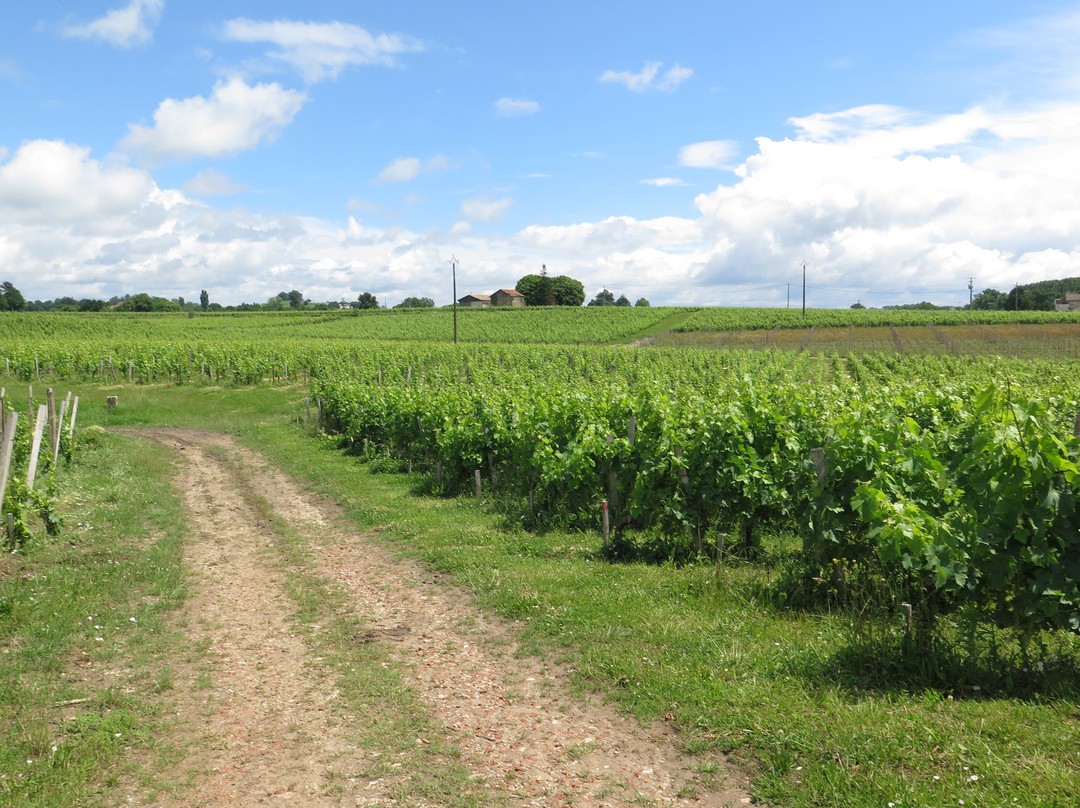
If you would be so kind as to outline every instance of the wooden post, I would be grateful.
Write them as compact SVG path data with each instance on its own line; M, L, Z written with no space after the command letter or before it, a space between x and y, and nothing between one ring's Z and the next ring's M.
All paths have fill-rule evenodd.
M817 483L819 488L824 488L827 472L823 447L816 447L811 449L811 458L814 465L817 477Z
M57 410L55 396L53 387L47 388L48 436L48 447L51 455L53 446L56 442L59 433L57 421Z
M48 409L47 404L41 404L38 409L38 413L33 432L32 445L27 474L27 484L29 489L33 490L37 469L40 449L45 425L47 421Z
M482 495L481 470L476 469L474 473L475 481L475 493L477 501L481 501Z
M617 473L614 469L609 473L608 484L608 498L611 504L611 508L617 510L618 508L618 477ZM607 437L607 445L611 447L615 438L610 433Z
M407 462L407 473L411 475L412 471L413 462L410 458Z
M603 545L604 549L608 548L609 541L610 527L608 501L604 499L601 503L602 519Z
M129 358L128 367L128 376L129 384L134 384L133 373L133 360Z
M69 420L69 431L68 438L69 442L73 440L79 400L79 396L75 396L73 402L71 416Z
M18 413L12 412L7 414L5 421L3 439L0 445L0 504L2 504L5 494L11 463L16 429L18 417Z
M69 405L67 398L61 404L60 412L57 421L55 435L52 447L52 461L54 468L57 465L64 420L66 416Z
M304 400L306 412L306 423L309 424L311 423L311 415L310 398L306 396Z

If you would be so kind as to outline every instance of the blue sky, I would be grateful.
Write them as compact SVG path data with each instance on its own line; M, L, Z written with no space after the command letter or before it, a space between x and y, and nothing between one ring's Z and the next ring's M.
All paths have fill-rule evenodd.
M403 2L399 4L44 0L34 4L5 3L0 41L0 275L33 299L99 297L138 292L196 300L201 289L222 304L261 300L295 288L314 300L351 300L368 290L391 305L412 294L450 302L449 259L458 258L458 295L507 287L541 266L583 280L589 298L603 287L657 304L782 305L798 296L805 260L810 306L885 305L923 300L960 305L975 290L1080 273L1080 3L961 1L891 5L848 2L500 3Z

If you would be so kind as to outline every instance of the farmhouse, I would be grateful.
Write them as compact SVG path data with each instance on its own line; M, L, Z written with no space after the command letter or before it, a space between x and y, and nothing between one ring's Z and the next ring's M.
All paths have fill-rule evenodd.
M492 305L491 296L482 294L469 294L459 299L458 304L462 306L471 307L489 307Z
M525 298L523 294L514 289L501 289L491 294L491 305L496 306L507 306L520 307L525 305Z
M1063 297L1055 300L1055 311L1075 311L1080 310L1080 294L1074 293L1066 293Z
M525 296L515 289L500 289L490 295L480 294L470 294L458 299L458 305L469 307L485 307L498 306L521 307L525 306Z

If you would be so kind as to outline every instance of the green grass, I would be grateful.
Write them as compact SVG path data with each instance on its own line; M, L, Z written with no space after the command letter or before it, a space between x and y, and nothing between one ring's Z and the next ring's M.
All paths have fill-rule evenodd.
M81 462L57 475L65 524L60 538L34 539L17 553L0 556L0 686L0 805L47 807L101 804L98 793L125 773L126 761L135 749L150 753L163 731L160 702L146 697L167 687L168 673L161 661L172 640L165 615L185 597L185 580L181 565L180 513L167 485L170 458L149 445L121 449L115 440L102 439L83 447Z
M186 387L121 390L121 405L111 414L91 403L86 417L114 423L167 423L235 432L290 473L344 503L349 518L362 527L387 526L377 535L402 552L422 559L474 591L480 605L519 623L526 651L569 663L578 686L600 692L646 721L672 721L688 749L707 755L724 749L751 772L753 793L776 806L959 806L1067 806L1080 791L1080 711L1075 688L1017 699L961 682L949 689L906 687L879 669L860 669L861 657L851 653L857 621L842 613L798 613L774 608L760 591L777 571L767 566L659 566L605 563L598 555L599 537L588 533L528 535L469 499L436 499L421 495L422 478L368 472L364 466L294 425L304 394L297 389L209 390ZM305 566L302 542L283 533L302 614L320 615L319 599L332 596ZM1058 638L1040 661L1076 666L1075 638ZM357 685L356 704L378 697L376 685ZM8 757L4 770L19 774L18 757ZM84 387L88 401L105 395ZM1080 682L1075 666L1065 674Z

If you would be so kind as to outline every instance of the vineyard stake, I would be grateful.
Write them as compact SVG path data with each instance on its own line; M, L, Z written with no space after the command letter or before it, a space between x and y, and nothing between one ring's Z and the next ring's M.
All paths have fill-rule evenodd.
M48 408L47 404L39 404L37 419L34 428L31 451L27 475L27 485L29 489L33 489L36 476L37 468L44 429L47 421L48 413Z
M603 542L603 547L605 550L608 548L609 540L610 524L608 502L607 500L602 500L601 504L602 518Z
M69 442L73 439L79 400L79 396L75 396L73 402L71 416L69 422L69 433L68 438Z
M475 493L477 501L480 502L482 497L481 471L477 468L474 473L475 481Z
M56 430L52 450L52 461L54 467L57 464L64 421L69 407L69 403L66 398L62 403L56 426Z
M47 398L49 437L49 441L48 445L51 457L53 447L56 443L58 435L57 412L55 396L53 388L49 387L47 390Z
M3 502L9 475L18 416L17 412L10 412L6 417L2 444L0 444L0 503Z

